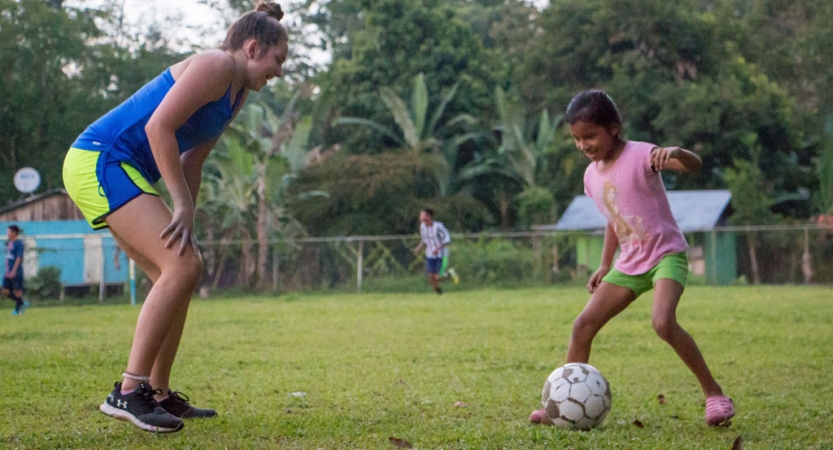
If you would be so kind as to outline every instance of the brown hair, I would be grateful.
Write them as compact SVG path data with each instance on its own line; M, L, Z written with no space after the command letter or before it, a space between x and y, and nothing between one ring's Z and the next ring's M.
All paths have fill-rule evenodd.
M279 3L262 1L254 9L241 16L229 29L223 44L219 47L223 50L232 51L242 48L246 40L254 38L261 48L261 54L270 47L288 41L288 32L279 21L285 16Z

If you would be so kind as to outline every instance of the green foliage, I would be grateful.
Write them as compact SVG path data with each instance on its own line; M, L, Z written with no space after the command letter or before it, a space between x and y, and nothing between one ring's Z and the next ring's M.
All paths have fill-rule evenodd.
M539 187L531 187L521 192L516 198L518 206L518 211L519 223L525 226L554 223L555 219L554 214L554 208L555 202L552 193L547 189Z
M444 145L444 141L438 134L439 121L444 115L447 105L453 100L459 85L459 81L446 92L429 119L428 115L429 101L424 74L421 73L414 77L410 109L401 98L390 87L381 87L379 93L399 129L399 133L394 132L383 124L367 119L348 117L338 117L334 123L338 125L365 125L381 133L384 137L392 139L396 144L410 151L418 152L425 151L437 151ZM461 122L471 123L475 120L466 114L460 114L452 119L445 125L452 126L456 123Z
M403 180L394 181L390 196L338 193L351 202L315 202L335 205L297 225L310 230L376 230L382 233L414 229L412 206L435 204L467 231L493 226L514 229L552 220L582 188L583 160L558 118L571 97L580 90L599 87L609 91L623 112L628 138L689 148L703 157L704 169L698 177L663 174L668 188L726 188L750 160L760 170L771 209L799 218L830 209L830 134L823 127L832 115L833 6L828 1L770 1L554 0L539 11L530 2L491 0L305 0L285 5L301 22L289 23L292 53L286 82L251 98L281 116L297 90L305 93L297 105L296 132L278 157L250 172L256 158L229 160L209 169L209 177L227 177L228 190L209 184L204 190L218 205L204 209L207 217L227 207L246 209L250 222L262 204L246 204L263 197L279 212L289 200L282 195L307 163L337 153L375 155L397 147L430 151ZM0 0L0 98L0 204L19 198L11 183L12 173L23 165L37 168L43 176L42 190L61 186L60 161L69 144L89 124L183 56L164 33L171 20L150 22L131 35L120 28L118 1L94 8L65 6L66 1ZM207 1L206 5L235 14L252 9L254 0ZM760 153L755 157L744 139L757 135ZM266 221L276 229L290 222L288 213L274 212L285 220ZM312 61L312 55L323 50L333 61ZM245 215L221 215L229 225ZM306 191L314 196L319 187L308 183ZM265 189L262 197L251 197L253 189ZM374 205L368 198L395 204Z
M749 133L759 135L762 148L760 163L766 177L774 182L776 191L792 191L805 184L806 159L802 164L787 164L794 153L801 151L793 101L765 72L742 53L736 40L727 30L743 29L743 17L734 13L730 1L707 5L692 0L680 2L620 0L566 0L552 3L539 19L544 40L552 44L536 46L527 59L517 81L529 102L562 111L572 95L591 86L605 88L617 102L624 117L626 132L630 139L650 141L662 145L678 145L695 150L704 161L702 176L667 180L681 188L723 187L722 170L738 158L747 160L751 157L741 139ZM542 91L541 85L552 87Z
M31 277L26 280L26 295L34 299L51 300L58 299L61 295L63 288L61 281L61 271L59 267L53 266L40 267L36 275Z
M741 225L764 225L776 222L779 218L769 210L773 203L767 180L757 164L760 148L757 142L757 136L749 135L744 139L751 150L754 159L750 161L739 159L735 161L734 168L727 169L725 175L726 181L732 194L732 204L734 211L729 220L732 224Z
M820 159L817 165L817 175L819 179L819 187L816 199L817 209L821 212L827 214L833 213L833 145L827 145L822 148Z
M364 20L361 28L348 31L347 35L351 43L349 58L336 58L322 81L323 87L332 93L334 105L340 116L365 118L392 128L385 102L381 100L378 90L383 86L392 89L387 98L404 97L403 93L411 83L414 74L425 73L427 104L441 104L442 87L452 86L459 82L459 90L445 111L448 117L484 109L488 104L488 93L493 84L487 65L486 54L468 26L456 18L453 10L446 4L437 0L382 0L373 2L359 2ZM332 142L342 142L349 153L375 153L389 145L382 137L367 130L343 130L327 138ZM416 123L424 119L417 117Z
M312 165L300 175L295 188L301 190L320 189L330 193L329 197L311 199L292 208L292 214L308 226L311 235L347 235L406 234L412 232L416 223L416 216L423 205L422 198L432 197L430 183L425 183L428 178L427 164L429 155L409 152L389 152L372 156L338 154Z
M205 184L201 185L205 205L199 208L205 227L212 234L219 231L224 241L241 240L239 267L240 285L250 287L255 258L258 284L265 287L268 277L266 270L270 241L280 237L290 237L303 234L304 230L287 211L291 202L302 202L312 197L328 195L322 190L309 190L290 193L290 185L297 176L310 162L310 151L307 144L311 128L311 117L299 117L296 106L302 95L303 90L297 90L291 97L280 115L269 106L253 101L243 107L236 122L219 142L220 151L210 155L207 166L209 174ZM230 257L231 246L225 245L220 256L210 255L209 273L214 274L214 287L218 285L225 261ZM257 241L257 257L252 256L251 241L253 235Z
M833 59L833 31L829 25L833 19L833 6L828 2L820 2L809 0L788 1L774 0L762 0L748 3L738 2L744 7L748 25L739 36L745 53L753 56L767 74L787 90L800 106L807 120L816 126L833 112L833 92L828 88L833 82L833 74L830 69L830 63ZM811 135L817 134L818 130L809 130Z
M35 167L42 175L41 191L61 187L61 161L70 144L83 129L181 56L157 40L147 39L144 35L126 36L121 40L102 31L113 25L117 17L107 9L62 8L59 2L46 2L42 0L0 0L0 87L0 136L0 205L19 198L12 184L12 174L23 166Z
M495 92L495 106L498 118L492 128L494 139L491 134L488 139L492 147L485 151L483 159L471 163L461 171L461 178L467 181L481 183L479 187L489 189L499 201L490 205L501 219L500 224L506 229L510 223L510 209L518 213L518 224L525 226L552 221L555 207L554 195L543 186L552 186L552 180L571 173L577 167L570 162L577 156L571 147L554 145L563 121L563 114L551 118L547 110L541 111L536 123L527 117L523 104L517 99L510 99L500 87ZM568 172L563 174L550 170L549 163L554 161Z
M516 282L532 279L532 259L530 247L522 243L507 239L490 239L486 237L482 237L476 241L472 241L459 239L454 241L453 248L452 264L466 282L498 284L509 282Z

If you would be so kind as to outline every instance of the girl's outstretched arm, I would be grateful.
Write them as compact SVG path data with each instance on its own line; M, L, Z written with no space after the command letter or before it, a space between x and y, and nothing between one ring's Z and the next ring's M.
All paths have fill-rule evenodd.
M656 172L663 170L669 170L681 172L690 172L694 173L699 172L702 167L702 160L694 153L688 150L675 146L671 147L654 147L651 151L651 159L652 169Z

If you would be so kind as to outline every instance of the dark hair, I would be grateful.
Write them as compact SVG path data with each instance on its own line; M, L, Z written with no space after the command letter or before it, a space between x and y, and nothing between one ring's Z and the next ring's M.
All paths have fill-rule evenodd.
M424 212L429 216L432 218L434 217L434 210L429 208L426 208L422 210Z
M10 225L9 224L8 229L14 232L15 234L19 234L20 232L20 228L16 225Z
M614 125L621 127L622 121L618 110L613 100L608 94L601 90L589 90L577 94L570 102L567 108L566 115L568 123L572 125L580 121L607 127Z
M254 38L261 48L261 55L268 48L283 42L288 42L288 32L280 22L284 14L281 7L278 3L261 1L253 10L244 14L228 29L226 37L219 49L230 51L241 49L247 39Z

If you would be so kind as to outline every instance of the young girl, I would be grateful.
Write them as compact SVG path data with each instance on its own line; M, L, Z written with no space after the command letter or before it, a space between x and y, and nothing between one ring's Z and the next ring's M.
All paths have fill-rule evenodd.
M612 99L603 91L591 90L576 95L567 108L567 119L577 147L591 160L584 177L585 193L592 198L608 222L606 229L600 267L591 277L587 285L591 298L574 323L567 354L567 362L588 363L593 339L601 328L643 293L654 289L652 324L657 334L668 343L697 378L706 397L705 421L709 426L726 425L735 414L733 402L726 396L710 372L694 340L676 321L676 309L689 274L686 255L687 244L671 213L660 171L697 172L701 167L701 159L690 151L677 147L662 148L648 143L623 140L619 113ZM534 423L548 423L544 409L532 413L529 420ZM617 248L621 251L612 270L611 265Z
M191 296L202 271L202 261L193 232L195 206L204 161L222 133L243 105L250 90L260 91L273 77L280 77L288 52L288 33L280 23L283 13L278 3L260 2L254 10L243 15L229 29L222 47L189 57L170 67L124 102L88 127L73 144L65 159L63 173L66 189L94 229L108 227L118 244L154 282L140 312L126 369L122 377L100 408L103 413L152 432L175 432L183 427L182 418L215 416L215 410L195 408L188 404L188 397L169 389L169 378L182 333ZM173 210L160 198L152 185L162 178L171 196Z

